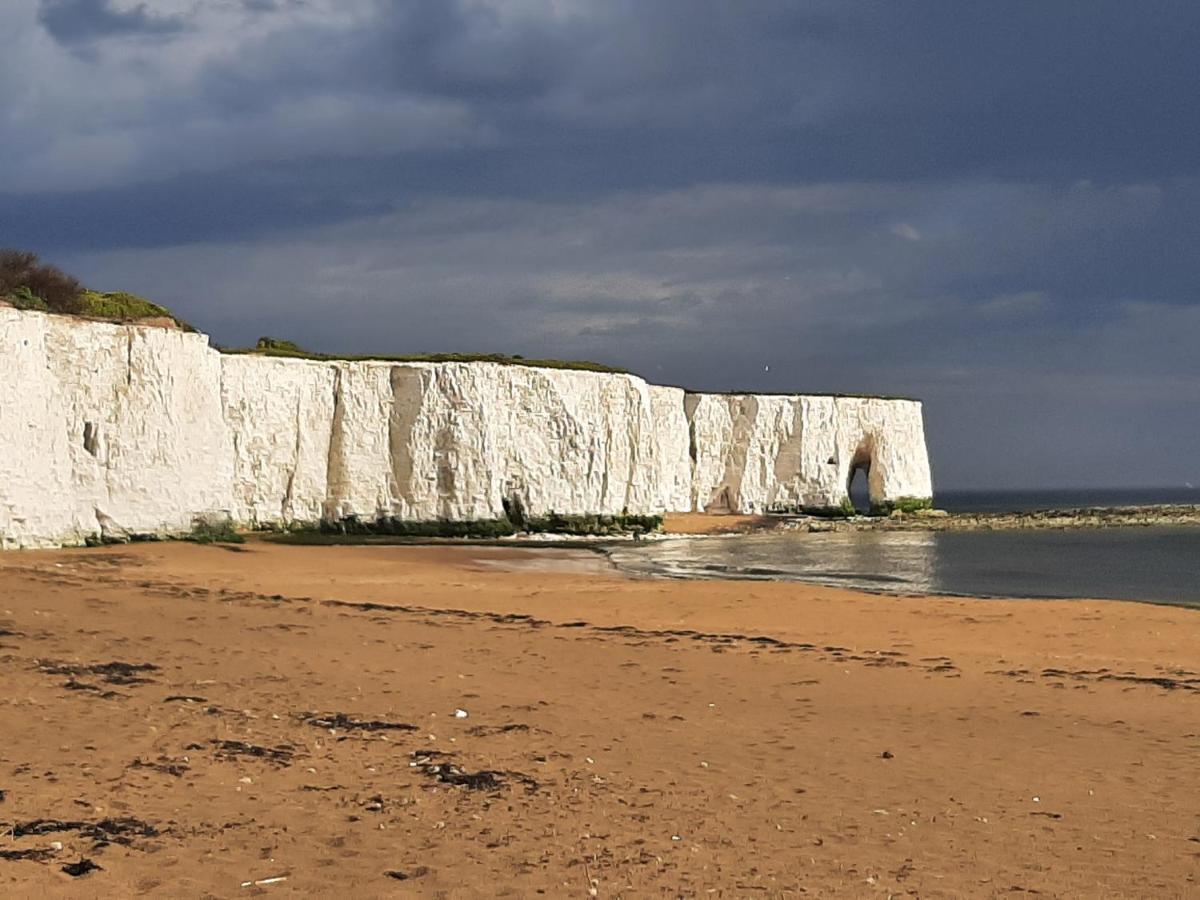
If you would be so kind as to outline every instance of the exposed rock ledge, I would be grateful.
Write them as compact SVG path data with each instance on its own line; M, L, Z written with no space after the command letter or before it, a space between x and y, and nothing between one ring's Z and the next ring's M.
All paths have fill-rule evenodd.
M998 530L1192 526L1200 525L1200 505L1159 505L1150 506L1101 508L1097 507L1053 509L1005 513L949 513L939 510L929 510L910 515L896 514L882 518L861 516L839 520L807 516L775 516L774 528L786 530L803 530L813 532L878 531L989 531Z
M872 502L882 505L927 500L932 494L920 403L911 400L803 395L714 395L652 385L633 375L476 363L388 363L221 355L202 334L127 324L95 323L0 307L0 357L5 361L6 389L0 396L0 547L75 544L97 534L175 533L189 530L197 517L220 515L246 525L286 524L347 517L463 520L500 518L516 502L528 513L597 514L831 508L842 504L854 469L867 469Z

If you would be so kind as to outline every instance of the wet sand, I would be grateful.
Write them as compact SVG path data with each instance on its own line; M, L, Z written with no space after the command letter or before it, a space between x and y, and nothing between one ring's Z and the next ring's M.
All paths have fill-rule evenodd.
M775 530L782 527L785 520L779 517L755 515L733 514L724 515L700 513L671 513L664 518L663 531L669 534L701 535L740 534Z
M1117 602L992 601L876 596L796 584L630 580L585 551L450 547L290 547L254 542L235 548L168 544L0 555L0 896L660 896L1183 897L1200 895L1200 612ZM85 858L102 868L76 878L61 869Z

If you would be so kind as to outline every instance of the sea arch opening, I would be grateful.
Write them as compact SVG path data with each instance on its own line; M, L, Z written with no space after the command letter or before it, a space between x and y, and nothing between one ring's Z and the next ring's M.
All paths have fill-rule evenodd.
M873 461L873 445L867 441L859 445L850 461L846 482L847 495L856 512L867 515L878 500L875 487L871 478Z

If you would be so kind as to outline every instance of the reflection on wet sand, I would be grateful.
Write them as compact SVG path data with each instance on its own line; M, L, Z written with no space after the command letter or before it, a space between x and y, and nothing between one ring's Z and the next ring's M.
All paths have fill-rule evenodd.
M811 535L754 535L730 537L688 537L650 544L617 546L610 551L611 558L621 569L632 573L673 577L709 577L772 580L785 579L859 589L922 593L937 592L938 534L925 532L899 532L895 533L854 533Z

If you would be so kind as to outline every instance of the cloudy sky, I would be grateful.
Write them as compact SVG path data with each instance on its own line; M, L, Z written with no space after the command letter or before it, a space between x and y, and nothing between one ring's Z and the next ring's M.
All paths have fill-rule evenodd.
M129 289L165 303L227 345L275 334L327 352L491 351L595 359L697 389L878 392L922 397L938 487L1200 485L1200 3L1190 0L246 0L0 0L0 244L33 249L101 289Z

